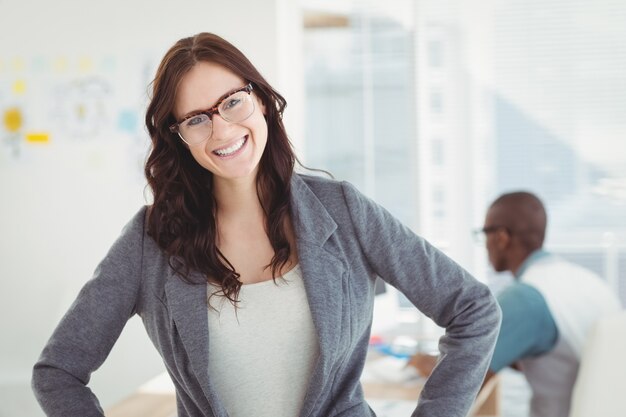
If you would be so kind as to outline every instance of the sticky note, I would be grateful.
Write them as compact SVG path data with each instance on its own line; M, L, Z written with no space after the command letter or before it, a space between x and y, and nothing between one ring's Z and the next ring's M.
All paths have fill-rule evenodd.
M12 89L15 94L24 94L26 91L26 82L23 80L16 80L13 84Z
M24 71L25 68L25 64L23 59L21 58L14 58L12 62L13 71L18 72Z
M82 102L75 107L76 115L76 117L81 120L85 119L86 117L87 111L86 107Z
M81 57L79 60L79 70L82 72L88 72L92 70L93 68L93 61L88 57Z
M114 57L112 56L107 56L102 60L101 67L104 71L113 72L115 71L116 67L116 61Z
M32 67L34 71L39 72L43 72L46 68L46 61L42 56L38 56L33 59L32 63Z
M54 60L53 65L53 67L56 72L64 72L66 71L68 66L66 57L58 57Z
M120 111L118 118L118 126L119 130L126 132L131 133L135 132L138 124L138 116L135 111L129 110Z
M26 134L26 141L30 143L48 143L50 139L50 135L48 133L42 132L31 132Z
M22 126L23 119L21 110L17 108L10 108L4 111L3 119L4 125L7 130L12 133L17 132Z

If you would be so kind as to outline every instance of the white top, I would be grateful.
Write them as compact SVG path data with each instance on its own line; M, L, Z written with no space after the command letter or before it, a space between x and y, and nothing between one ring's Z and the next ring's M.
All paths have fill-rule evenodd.
M521 277L521 281L537 288L544 297L554 319L561 338L565 339L573 350L579 360L589 332L592 327L599 318L620 310L621 306L616 295L601 277L578 265L568 262L554 254L536 260Z
M601 278L590 271L550 254L532 263L521 276L521 281L537 288L544 297L556 324L559 333L558 340L554 348L546 354L520 361L521 368L525 375L533 392L530 417L568 417L573 386L576 380L582 351L590 331L597 320L620 309L620 303L616 296Z
M319 352L319 348L300 268L296 266L281 278L242 286L239 295L240 302L237 309L224 296L212 296L209 300L211 306L208 310L209 342L209 374L214 382L221 401L230 417L291 417L299 415L312 371ZM208 289L209 295L220 288L209 284Z

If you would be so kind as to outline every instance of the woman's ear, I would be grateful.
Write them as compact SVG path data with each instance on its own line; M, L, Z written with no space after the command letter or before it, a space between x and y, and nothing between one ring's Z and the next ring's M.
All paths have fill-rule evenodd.
M258 106L264 116L267 116L266 107L260 97L258 97L255 93L254 97L256 100Z
M252 97L256 103L255 104L259 109L263 115L263 116L267 116L267 108L265 107L265 103L263 103L263 101L255 91L252 92Z

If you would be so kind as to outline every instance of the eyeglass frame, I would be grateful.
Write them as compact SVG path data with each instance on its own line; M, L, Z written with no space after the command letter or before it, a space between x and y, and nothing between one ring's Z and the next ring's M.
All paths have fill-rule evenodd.
M250 95L253 90L253 85L250 81L249 83L242 87L238 89L226 93L220 97L215 105L208 109L204 110L197 111L190 114L181 120L169 126L170 132L178 134L182 140L186 143L188 143L181 134L180 129L180 125L191 118L197 116L201 114L208 116L212 124L213 115L218 114L222 116L219 110L220 105L227 99L231 96L237 93L244 91ZM211 129L211 134L204 140L198 144L202 143L207 140L211 137L213 131Z
M481 243L485 242L481 236L482 234L487 235L491 233L497 232L499 230L504 229L511 236L512 232L510 228L506 226L500 225L493 225L473 230L473 235L475 240Z

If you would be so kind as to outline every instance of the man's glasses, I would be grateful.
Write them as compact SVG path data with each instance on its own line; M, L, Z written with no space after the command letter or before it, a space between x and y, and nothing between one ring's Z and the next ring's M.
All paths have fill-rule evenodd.
M500 225L492 225L490 226L486 226L482 228L473 230L473 235L475 242L483 244L486 240L486 236L491 233L493 233L499 230L504 230L511 235L511 231L508 227Z
M215 114L219 114L224 120L230 123L237 123L245 120L252 115L255 109L254 101L251 96L253 85L250 83L243 87L228 93L219 100L216 105L209 109L200 111L187 116L182 120L168 127L172 133L178 133L181 139L190 146L198 145L209 139L212 135L213 125L212 119Z

